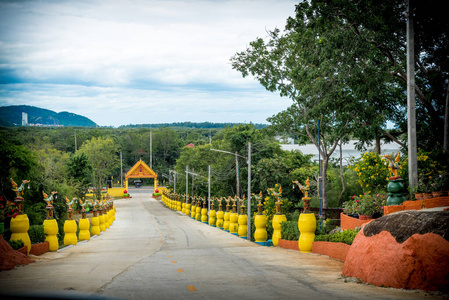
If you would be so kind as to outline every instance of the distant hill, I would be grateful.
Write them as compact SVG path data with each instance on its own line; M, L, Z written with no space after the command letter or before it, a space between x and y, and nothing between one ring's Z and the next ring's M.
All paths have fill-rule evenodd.
M53 125L80 127L95 127L96 123L86 117L68 112L62 112L58 113L50 110L26 105L18 105L16 106L8 106L0 107L0 126L9 127L22 126L22 112L27 113L28 117L28 123L32 124Z
M139 124L123 125L118 128L158 128L162 127L183 128L190 128L209 129L220 128L231 127L235 125L241 124L243 123L222 123L200 122L198 123L194 122L177 122L173 123L167 123L145 124ZM269 125L256 123L257 124L252 124L258 129L260 129L268 126Z

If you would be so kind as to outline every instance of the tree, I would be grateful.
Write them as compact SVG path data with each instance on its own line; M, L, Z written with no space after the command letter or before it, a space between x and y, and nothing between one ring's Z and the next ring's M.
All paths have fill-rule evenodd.
M83 143L79 150L80 154L84 153L87 155L89 163L92 167L93 173L93 185L96 189L97 197L99 197L102 186L103 179L111 173L113 169L117 166L118 162L117 151L115 144L111 138L93 137L93 138Z
M397 138L386 130L387 121L394 123L400 131L404 132L406 106L404 94L405 52L405 17L401 14L405 11L403 1L385 1L384 5L372 5L372 1L311 0L304 1L297 5L295 18L289 18L284 33L277 30L269 31L267 41L260 38L252 42L247 50L236 54L231 60L233 68L241 72L243 76L253 75L267 90L280 92L281 96L290 97L295 103L289 108L268 120L280 130L288 131L313 142L319 150L323 159L322 178L323 207L327 208L326 189L326 175L329 157L341 141L346 141L350 135L358 138L364 143L374 139L378 141L383 136L402 144ZM447 49L447 43L436 40L444 37L449 32L438 29L438 34L429 33L434 38L419 44L419 58L427 59L417 61L425 64L420 66L421 74L426 68L433 71L434 79L438 77L435 71L438 67L444 70L438 74L447 74L445 64L432 65L436 60L428 60L434 53L440 59L448 56L437 52ZM423 132L429 132L429 126L442 127L441 117L443 109L436 113L437 105L432 105L432 101L421 94L424 88L432 90L429 75L423 75L423 88L416 88L422 103L419 107L426 108L427 117L422 116L418 121L421 128L428 128ZM429 27L422 25L430 19L428 15L418 27L425 31L429 31ZM438 18L440 24L446 29L447 19ZM437 43L437 50L431 48L431 41ZM437 103L444 103L444 99L440 97ZM445 81L439 80L438 88ZM318 146L318 131L321 144Z
M67 168L68 174L72 179L72 184L76 186L76 196L81 199L84 199L84 196L88 188L88 185L91 180L92 172L92 168L88 161L88 157L85 153L81 153L77 155L72 155L69 159L67 163Z

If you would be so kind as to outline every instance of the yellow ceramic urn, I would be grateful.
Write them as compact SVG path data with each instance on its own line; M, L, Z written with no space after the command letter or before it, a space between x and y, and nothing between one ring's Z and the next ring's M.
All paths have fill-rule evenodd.
M199 199L196 207L195 220L200 221L201 221L201 216L202 218L201 211L201 200Z
M228 202L226 205L226 212L224 214L224 219L223 228L225 231L229 232L230 218L230 214L229 209L230 207Z
M192 219L195 219L196 209L196 198L193 198L193 199L191 207L191 213L190 215Z
M105 221L103 213L103 209L104 208L100 207L99 212L99 217L100 225L99 223L100 231L102 232L106 231Z
M241 205L240 208L240 213L238 217L238 225L239 223L238 230L238 236L242 238L247 238L247 228L248 230L247 221L247 216L245 213L245 209L244 205Z
M263 205L259 200L258 208L258 212L256 216L255 217L255 221L254 221L256 229L254 234L254 238L256 243L265 243L267 240L267 232L266 228L267 222L267 218L263 213Z
M96 208L94 207L92 211L93 212L93 216L91 219L91 228L90 230L91 236L98 235L96 236L100 236L101 232L100 227L100 221L98 216L98 212Z
M188 196L186 199L185 212L185 214L188 216L190 216L191 212L191 204L189 202Z
M217 218L216 223L216 227L222 229L223 229L224 219L224 213L222 209L222 205L220 200L219 205L219 210L218 210L216 218Z
M236 210L236 207L235 200L232 206L232 213L230 214L229 231L230 233L234 235L238 235L238 214Z
M272 242L274 246L278 246L279 242L279 240L282 236L281 235L281 223L287 221L286 216L282 214L281 213L281 202L277 201L279 202L276 202L276 213L273 217L272 223L273 229Z
M211 208L209 212L209 219L208 224L213 227L216 227L216 212L214 208L214 201L212 201L211 204Z
M301 213L298 222L298 228L300 232L300 236L298 241L298 245L301 252L306 253L312 253L312 245L315 237L316 223L316 219L314 213Z
M203 206L201 210L201 222L203 223L207 223L208 221L207 210L206 206L206 202L204 200L203 202Z
M27 253L28 255L31 249L31 241L28 234L29 224L29 220L26 214L20 214L15 217L11 218L10 226L10 230L12 233L11 238L10 236L10 241L16 241L21 240L24 242L24 246L27 246Z
M81 211L82 215L82 219L80 219L79 224L79 228L80 230L78 235L79 241L90 240L90 231L89 233L90 226L89 219L86 218L86 212L84 208Z
M76 245L77 243L77 238L76 234L77 230L77 225L75 220L72 220L72 215L73 211L74 210L70 209L68 211L69 219L65 221L64 226L64 245Z

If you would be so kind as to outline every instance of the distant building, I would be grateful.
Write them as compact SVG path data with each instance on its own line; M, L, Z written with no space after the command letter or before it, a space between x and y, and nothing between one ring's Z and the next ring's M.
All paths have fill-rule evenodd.
M28 126L28 117L27 113L23 112L22 113L22 126Z

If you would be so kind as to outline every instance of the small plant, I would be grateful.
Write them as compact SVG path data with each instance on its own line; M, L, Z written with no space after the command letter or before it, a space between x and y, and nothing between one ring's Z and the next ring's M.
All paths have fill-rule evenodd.
M29 227L28 234L30 238L32 244L43 243L45 240L44 226L42 225L33 225Z
M350 245L352 244L355 237L358 233L361 230L356 228L357 229L351 230L351 229L327 235L316 235L315 237L315 241L319 241L336 242L344 243Z
M286 221L281 223L281 233L282 239L292 241L296 241L299 239L300 233L298 227L298 221Z
M23 240L19 239L21 240L16 240L10 241L8 242L14 250L17 250L23 247L24 247L24 243Z

